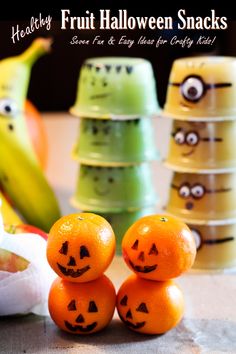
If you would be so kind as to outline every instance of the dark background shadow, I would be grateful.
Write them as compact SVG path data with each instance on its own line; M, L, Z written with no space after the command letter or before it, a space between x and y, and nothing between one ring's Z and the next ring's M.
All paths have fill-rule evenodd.
M29 97L41 111L67 111L74 101L76 92L78 76L81 65L86 58L98 56L121 56L142 57L151 61L155 74L160 105L164 104L169 73L173 62L176 58L197 55L217 55L236 56L236 22L233 17L233 11L225 2L219 7L217 1L208 3L201 7L199 3L192 6L181 3L174 5L163 4L158 6L154 6L155 1L149 2L149 0L144 2L146 4L129 7L126 2L118 1L99 1L77 1L57 2L57 6L45 5L37 2L24 8L24 4L17 4L0 14L0 59L19 54L29 46L33 39L39 36L53 36L54 42L51 54L43 57L33 67L29 91ZM96 22L96 30L61 30L60 25L61 9L70 9L72 16L84 16L86 8L98 15L99 9L111 9L113 15L117 16L117 9L128 9L128 16L172 16L174 20L174 28L170 30L99 30ZM228 16L228 28L224 30L178 30L176 14L180 8L185 8L188 16L209 16L211 9L215 9L217 16ZM162 45L157 48L153 45L149 46L142 46L135 44L130 48L123 45L109 46L106 42L112 35L118 41L122 35L137 42L140 36L155 40L161 37L169 41L175 34L179 39L183 39L187 36L196 43L189 48L178 45ZM51 30L46 32L45 27L25 37L14 45L11 40L12 26L19 24L20 28L28 27L31 16L38 17L40 11L44 18L50 14L53 18ZM75 34L81 39L90 39L90 45L71 45L70 41ZM216 37L213 45L196 45L197 40L201 35L212 39ZM91 42L96 35L100 35L105 41L104 45L92 45Z

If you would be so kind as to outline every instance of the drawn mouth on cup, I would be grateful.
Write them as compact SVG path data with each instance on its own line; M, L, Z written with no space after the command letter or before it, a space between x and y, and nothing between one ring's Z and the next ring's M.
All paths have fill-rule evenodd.
M104 196L110 193L110 190L108 189L102 189L96 188L94 189L96 194L100 196Z
M193 147L189 152L183 153L182 152L182 156L186 157L192 155L194 153L195 149Z
M192 109L193 108L184 102L180 101L180 105L186 108Z
M101 94L91 95L90 98L91 100L95 99L99 99L106 98L112 94L109 93L103 93L105 94Z
M93 144L91 145L96 146L108 146L108 143L103 141L99 142L101 141L95 141L91 143Z
M192 210L194 208L194 204L191 202L187 202L185 205L186 209L188 210Z

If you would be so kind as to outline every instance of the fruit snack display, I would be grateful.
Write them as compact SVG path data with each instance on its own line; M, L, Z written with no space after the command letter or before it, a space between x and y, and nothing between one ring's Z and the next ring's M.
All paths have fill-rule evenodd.
M24 110L31 72L31 68L38 58L49 51L51 46L51 39L41 38L36 38L29 47L20 55L0 60L0 186L9 197L12 203L28 223L38 227L48 232L53 223L60 217L60 213L58 203L55 195L45 176L37 158L34 150L28 129Z

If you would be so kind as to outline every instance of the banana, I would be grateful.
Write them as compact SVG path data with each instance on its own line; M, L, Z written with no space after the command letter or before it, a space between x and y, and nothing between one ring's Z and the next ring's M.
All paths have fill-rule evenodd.
M0 131L0 182L7 193L17 209L19 211L29 224L36 226L47 232L48 232L52 225L60 216L59 206L53 191L49 185L37 161L33 160L28 153L23 150L17 140L8 139L8 133Z
M30 47L24 52L21 55L4 59L0 61L0 131L8 132L9 139L18 140L24 150L30 155L32 159L36 159L32 144L29 135L24 115L24 106L27 94L31 71L32 66L39 57L50 50L51 43L51 39L37 38L39 39L34 40Z
M47 232L54 222L60 217L60 213L57 201L51 188L45 178L36 158L28 132L24 115L24 106L28 88L31 70L33 64L39 57L49 51L51 44L51 39L37 38L25 52L18 56L5 59L0 61L0 183L3 187L4 191L8 194L15 206L27 222L40 228Z
M2 204L0 208L0 210L2 213L3 220L4 224L15 225L22 224L23 222L18 215L13 209L4 197L0 191L0 204Z

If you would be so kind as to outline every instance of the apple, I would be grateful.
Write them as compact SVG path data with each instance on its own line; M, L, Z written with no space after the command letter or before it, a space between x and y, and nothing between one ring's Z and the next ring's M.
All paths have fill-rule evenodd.
M28 267L29 263L26 259L17 255L16 254L3 249L0 249L0 271L7 271L12 273L16 273L16 272L25 270Z
M0 248L0 271L7 271L13 273L24 270L28 267L29 263L26 259L16 254ZM9 233L10 234L19 234L19 238L21 233L31 233L39 235L47 241L47 234L38 228L34 226L26 224L15 225L5 224L4 227L5 231Z
M11 224L4 224L4 227L5 231L11 234L30 233L37 234L44 238L47 242L48 236L45 232L38 228L32 225L26 224L13 225Z

